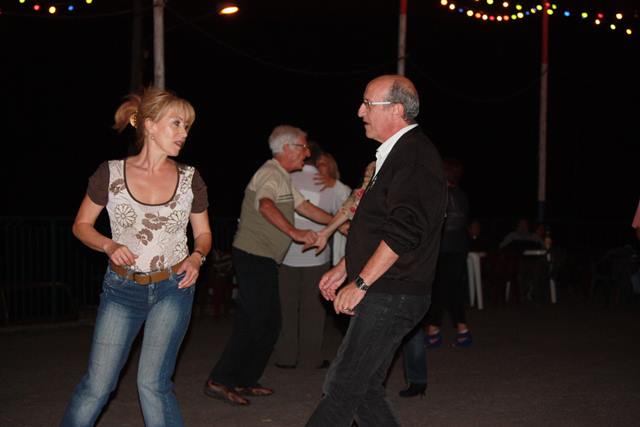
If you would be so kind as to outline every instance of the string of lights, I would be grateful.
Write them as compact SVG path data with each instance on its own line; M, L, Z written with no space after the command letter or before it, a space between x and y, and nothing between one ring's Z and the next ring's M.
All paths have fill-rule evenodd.
M19 4L18 11L24 13L30 12L31 13L41 14L41 13L53 15L58 15L62 13L71 14L77 11L92 5L94 0L81 0L51 1L43 0L45 1L37 0L14 0Z
M546 3L541 2L525 5L523 1L477 0L438 0L441 6L452 12L461 14L466 17L483 21L501 23L525 19L545 12L551 16L560 16L566 18L578 19L583 22L592 24L597 27L605 27L612 31L620 31L627 36L633 35L638 24L638 15L637 11L612 10L614 11L591 10L586 7L578 8L569 8L552 3ZM464 5L471 1L472 5Z

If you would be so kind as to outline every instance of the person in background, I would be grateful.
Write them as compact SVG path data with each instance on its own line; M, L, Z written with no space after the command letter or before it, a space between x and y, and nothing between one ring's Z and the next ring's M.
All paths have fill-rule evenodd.
M489 251L491 247L491 245L486 236L486 234L482 230L482 226L479 220L473 219L469 224L468 230L469 236L469 252L483 252L485 253Z
M346 235L348 228L348 222L352 219L365 192L368 186L370 181L375 174L376 162L372 162L367 165L364 172L362 184L351 193L337 213L327 225L326 227L319 231L317 240L311 244L305 245L304 250L315 247L317 252L321 252L326 247L327 243L335 231L339 230ZM330 187L337 181L326 175L319 175L317 180L325 186Z
M103 162L90 178L87 191L72 227L74 235L88 247L106 254L110 260L104 278L87 372L74 392L64 414L61 426L93 426L116 386L121 370L128 357L132 343L144 324L144 333L138 369L138 393L146 426L184 426L173 388L172 378L178 352L190 320L195 283L212 241L207 211L208 203L206 185L195 168L170 159L180 153L196 114L190 103L164 90L149 88L141 95L131 95L116 111L114 128L121 131L130 123L136 130L138 153L128 158ZM107 237L96 230L95 221L106 206L113 236ZM189 222L193 231L194 249L189 253L186 231Z
M463 167L458 159L444 159L444 172L447 179L448 193L447 214L444 225L436 274L432 296L432 304L427 317L427 336L425 341L428 348L438 348L442 343L441 327L444 308L449 312L452 322L457 330L457 335L453 346L460 347L469 347L472 343L472 337L467 325L465 313L467 258L467 254L469 250L468 223L469 206L467 196L459 185L463 172Z
M347 201L352 192L351 188L340 181L340 174L337 163L334 158L330 153L323 151L319 156L316 162L316 167L318 171L316 182L326 188L334 188L337 194L339 199L343 200L343 204L338 212L342 212L344 208L344 203L348 203ZM332 237L332 266L334 266L341 260L344 255L344 251L346 242L346 229L342 229L345 233L334 233ZM326 231L320 230L321 233Z
M506 235L499 245L499 249L510 248L520 251L531 248L540 249L544 246L543 238L537 234L530 231L529 219L522 217L517 219L515 229Z
M428 308L431 284L435 273L441 230L446 208L446 184L439 155L435 147L414 121L420 105L414 84L404 76L387 75L373 79L367 86L357 114L363 121L367 137L381 143L376 154L375 174L368 183L350 226L345 258L322 277L319 286L324 297L333 302L334 311L352 316L347 333L327 374L323 390L323 397L307 423L309 427L350 426L354 420L361 426L399 426L398 420L385 396L385 381L390 365L403 337L422 319Z
M280 297L282 312L282 326L275 352L276 366L282 368L316 368L329 366L322 358L322 344L326 314L317 285L323 274L330 268L331 252L325 251L318 253L311 251L303 251L303 245L292 241L279 269L278 275ZM321 149L316 143L308 142L310 156L306 159L302 170L291 172L291 181L294 188L298 189L305 199L329 213L335 214L348 196L348 192L339 193L337 183L332 187L324 187L315 180L319 170L313 165L321 164L322 169L329 161L326 154L321 154ZM324 226L295 213L294 218L294 226L299 229L321 230Z
M310 155L305 132L298 128L287 125L279 125L273 130L268 140L273 158L265 162L252 177L245 190L238 227L232 246L232 259L238 283L237 309L234 315L234 326L232 334L220 358L211 371L204 387L204 393L208 396L233 405L247 406L251 403L245 396L268 396L274 393L273 389L262 386L259 382L280 333L281 321L281 306L278 285L278 266L282 261L291 242L312 243L318 238L313 230L296 228L294 224L294 211L316 222L327 224L332 216L308 201L291 183L290 173L303 168L305 159Z

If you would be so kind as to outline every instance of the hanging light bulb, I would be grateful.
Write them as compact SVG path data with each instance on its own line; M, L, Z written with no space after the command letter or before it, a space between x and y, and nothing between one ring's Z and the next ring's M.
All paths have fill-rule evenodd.
M239 11L239 7L235 1L222 1L224 2L219 2L217 6L217 10L218 14L223 15L231 15L236 13Z

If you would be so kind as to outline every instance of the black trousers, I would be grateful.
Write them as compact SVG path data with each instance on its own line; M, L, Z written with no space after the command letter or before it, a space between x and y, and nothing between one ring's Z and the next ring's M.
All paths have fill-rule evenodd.
M364 427L395 427L400 425L385 392L385 382L393 357L403 338L425 315L429 302L428 296L368 293L356 307L348 329L336 356L328 371L323 388L324 395L306 425L308 427L350 427L354 418L358 425Z
M272 259L258 256L233 248L232 257L239 289L236 311L234 315L234 328L221 357L211 372L209 377L212 381L232 387L248 387L257 385L262 375L280 333L281 321L281 311L278 284L278 270L276 262Z
M427 316L426 323L430 325L438 326L442 326L443 310L449 311L454 328L459 323L466 323L465 310L467 279L467 253L462 253L452 252L450 253L440 253L432 292L432 303Z

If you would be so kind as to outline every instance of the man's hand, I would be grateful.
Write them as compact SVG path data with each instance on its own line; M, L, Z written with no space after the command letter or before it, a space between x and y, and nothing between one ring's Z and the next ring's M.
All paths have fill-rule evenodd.
M318 238L317 233L311 230L295 229L291 231L290 236L295 242L299 243L303 243L306 245L312 245Z
M316 247L316 256L326 248L328 238L325 232L326 228L317 233L317 238L314 242L305 244L302 249L303 252L313 247Z
M366 292L357 288L353 281L340 290L337 296L334 300L334 308L336 313L343 313L349 315L354 315L355 309L356 307L364 297Z
M333 301L336 297L336 289L343 283L346 278L346 270L343 261L337 265L324 274L320 280L319 284L319 288L322 295L325 299L329 301Z

